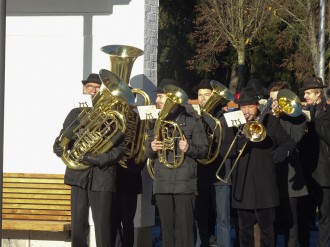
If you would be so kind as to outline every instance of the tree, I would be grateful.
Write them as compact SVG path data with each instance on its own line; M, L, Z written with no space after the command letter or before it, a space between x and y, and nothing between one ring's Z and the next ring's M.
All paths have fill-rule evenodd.
M226 50L228 44L236 51L235 68L236 66L237 81L231 80L230 89L235 88L239 92L241 88L245 83L244 79L246 58L246 50L248 46L252 46L254 41L258 36L270 13L268 10L268 0L240 0L236 1L226 0L197 0L196 13L195 29L192 35L199 43L196 48L196 55L189 61L191 68L209 70L219 67L220 62L215 58Z
M319 0L271 0L272 5L270 9L273 12L273 16L277 18L285 24L286 26L282 33L282 42L278 40L281 47L286 53L290 54L290 49L295 45L295 52L288 56L286 61L283 61L283 65L290 63L295 67L295 74L298 81L302 81L305 77L313 75L319 76L319 48L318 50L319 42Z

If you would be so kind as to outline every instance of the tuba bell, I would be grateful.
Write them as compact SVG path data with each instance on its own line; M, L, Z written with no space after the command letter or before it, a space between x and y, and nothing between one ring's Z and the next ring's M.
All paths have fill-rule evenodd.
M215 125L212 130L205 122L204 124L204 128L208 137L209 143L209 148L207 158L198 160L200 164L205 165L212 163L218 156L220 152L222 135L222 128L220 120L212 116L216 107L220 105L221 101L224 99L229 101L234 99L234 97L226 87L220 83L214 80L213 79L210 83L213 90L211 96L201 108L202 113L209 116L214 121ZM216 141L216 137L220 137L217 143Z
M147 120L140 120L139 115L133 110L137 107L135 106L136 100L138 95L142 97L143 101L142 105L150 105L151 101L148 95L142 90L137 88L130 89L133 94L135 103L132 104L127 109L126 115L125 113L127 126L125 134L125 141L127 148L123 158L119 163L125 168L127 167L125 162L126 160L134 158L134 163L138 165L143 163L146 159L145 150L146 143L150 126L150 122ZM132 46L118 45L109 45L101 48L101 51L109 55L110 61L110 71L120 78L124 82L128 85L133 64L138 57L145 53L141 50Z
M188 95L180 88L176 86L172 85L167 85L164 89L164 93L166 94L167 98L163 107L159 113L159 116L155 123L155 136L158 140L163 142L163 149L158 151L158 158L160 162L169 168L177 168L181 166L184 160L185 155L182 151L177 154L177 139L185 139L184 135L180 127L176 122L167 120L166 119L171 110L177 105L185 104L188 100Z
M110 72L107 81L101 78L102 86L92 99L93 107L89 108L84 108L75 121L66 129L62 133L59 138L59 144L64 150L61 160L71 169L76 170L84 170L89 168L90 166L80 162L84 155L89 152L96 156L108 151L121 139L126 131L126 119L123 113L129 108L129 102L134 101L134 96L127 85L121 81L114 74ZM73 143L72 147L69 146Z

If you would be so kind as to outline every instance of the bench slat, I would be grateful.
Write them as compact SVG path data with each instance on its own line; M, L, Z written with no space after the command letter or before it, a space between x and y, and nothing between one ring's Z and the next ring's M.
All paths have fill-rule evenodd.
M60 210L71 210L71 209L70 205L39 205L31 204L27 205L23 204L9 204L3 203L3 208L9 208L26 209L43 209Z
M3 217L1 218L6 219L22 219L37 220L41 220L45 221L49 220L66 221L70 220L70 216L51 215L37 215L19 214L5 214L1 216Z
M30 183L3 183L3 187L10 188L47 188L58 189L71 190L71 187L65 184L48 184Z
M38 183L55 184L63 184L63 179L59 179L43 178L3 178L3 181L7 183Z
M3 192L6 193L32 193L49 194L69 194L71 193L70 190L60 190L42 189L36 189L30 188L32 189L14 188L3 188Z
M66 222L50 221L40 221L34 220L36 221L30 220L4 220L3 219L2 224L3 229L10 230L25 230L46 231L67 231L71 230L71 225L70 221Z
M51 178L64 179L64 175L62 174L48 174L30 173L3 173L3 177L6 178L16 178L14 177L21 178Z
M31 204L35 204L52 205L70 205L70 201L68 200L52 200L34 199L24 199L24 201L22 199L15 199L7 198L3 198L3 203L18 203Z
M3 198L10 198L14 199L15 198L26 199L30 198L31 199L57 199L66 200L70 201L70 195L55 194L21 194L7 193L3 193Z
M37 214L44 215L42 214L57 215L65 215L70 216L71 214L71 212L66 210L38 210L30 209L32 210L24 209L3 209L2 213L5 214L14 214L12 213L19 214L30 214L34 215Z

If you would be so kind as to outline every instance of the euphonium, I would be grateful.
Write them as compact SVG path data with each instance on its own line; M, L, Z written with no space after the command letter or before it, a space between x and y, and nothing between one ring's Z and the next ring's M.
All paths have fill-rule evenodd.
M63 162L70 168L74 170L84 170L89 168L89 166L80 162L84 155L89 152L96 156L106 152L111 149L124 134L126 130L126 119L123 113L127 110L134 97L128 86L112 73L108 72L107 78L101 76L102 85L100 91L92 98L93 107L83 109L76 120L59 136L59 144L64 150L62 157ZM101 70L99 74L104 74ZM73 147L69 147L73 143Z
M177 139L181 139L181 140L185 138L182 131L177 123L173 121L166 120L167 117L171 110L177 105L183 104L188 101L188 97L186 93L181 89L173 85L167 85L164 89L164 93L166 94L167 98L163 107L159 113L159 116L155 123L155 129L154 127L155 134L155 138L163 143L163 149L158 151L158 156L159 162L163 164L169 168L177 168L181 166L184 160L184 152L177 152Z
M279 116L284 113L285 114L289 116L295 117L299 116L302 112L302 108L301 103L297 95L291 91L287 89L283 89L278 92L277 96L277 100L278 104L273 108L273 112L275 116Z
M149 128L150 128L148 120L140 120L139 116L134 110L135 106L132 103L125 114L127 126L125 136L125 141L127 148L124 156L120 163L123 167L126 167L125 161L129 159L134 158L134 163L138 165L143 163L146 159L145 153L145 149ZM100 48L103 52L109 55L110 61L110 71L115 74L128 85L133 64L137 57L143 55L143 51L137 48L131 46L119 45L110 45ZM143 91L141 89L133 88L131 90L134 95L141 95L144 101L143 105L150 105L151 103L149 96Z
M209 141L209 146L208 155L206 159L197 160L202 164L205 165L212 163L218 156L220 152L222 136L222 128L220 120L212 116L216 107L218 107L223 99L228 100L233 100L234 97L226 87L220 83L216 81L212 80L210 83L213 90L211 96L201 108L202 114L208 115L215 123L214 129L212 129L204 123L204 127ZM216 141L216 137L219 139Z

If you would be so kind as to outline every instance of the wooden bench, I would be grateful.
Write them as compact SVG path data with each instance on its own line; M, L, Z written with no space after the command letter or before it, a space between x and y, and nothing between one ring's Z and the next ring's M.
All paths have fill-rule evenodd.
M70 186L64 184L64 176L56 174L39 174L17 173L3 173L3 191L2 214L2 229L9 230L23 230L46 231L67 231L71 230L71 220L70 201L71 191Z

